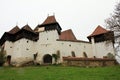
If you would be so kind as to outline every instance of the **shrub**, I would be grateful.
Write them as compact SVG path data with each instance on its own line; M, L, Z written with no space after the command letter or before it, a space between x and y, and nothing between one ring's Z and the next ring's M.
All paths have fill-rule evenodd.
M7 53L2 49L0 51L0 66L2 66L5 62L6 58L5 54Z
M52 56L55 60L55 64L56 63L58 58L57 54L52 54Z

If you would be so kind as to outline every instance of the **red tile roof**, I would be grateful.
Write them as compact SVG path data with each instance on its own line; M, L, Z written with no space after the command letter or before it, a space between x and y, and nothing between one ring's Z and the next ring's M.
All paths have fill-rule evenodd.
M57 22L55 18L55 16L48 16L46 19L41 25L44 25L53 23L57 23Z
M8 32L8 33L13 34L14 34L20 30L21 29L17 26L15 26L15 27Z
M102 34L109 32L110 31L105 29L99 25L98 26L91 35L87 36L90 37Z
M71 29L61 32L61 35L59 37L60 40L77 40Z

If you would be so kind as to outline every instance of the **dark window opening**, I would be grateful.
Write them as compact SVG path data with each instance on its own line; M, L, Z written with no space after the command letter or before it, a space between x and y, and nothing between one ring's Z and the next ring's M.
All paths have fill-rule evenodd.
M93 56L93 58L96 58L96 56Z
M26 50L29 50L27 47Z
M70 47L72 46L70 45L69 45Z
M8 55L7 58L7 62L10 66L11 62L11 55Z
M87 54L85 53L87 52L83 52L83 56L84 58L88 58Z
M38 53L34 54L33 53L34 59L35 61L38 55Z
M72 57L76 57L75 52L73 51L71 52L72 56Z
M43 58L43 62L46 63L52 63L52 56L48 54L46 54Z

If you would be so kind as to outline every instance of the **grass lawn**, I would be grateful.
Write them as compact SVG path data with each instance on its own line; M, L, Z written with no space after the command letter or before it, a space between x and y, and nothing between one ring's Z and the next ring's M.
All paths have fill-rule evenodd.
M0 67L0 80L120 80L120 66L105 67L89 68L74 67L70 67L54 66L38 66L36 67L23 67L19 68L11 67Z

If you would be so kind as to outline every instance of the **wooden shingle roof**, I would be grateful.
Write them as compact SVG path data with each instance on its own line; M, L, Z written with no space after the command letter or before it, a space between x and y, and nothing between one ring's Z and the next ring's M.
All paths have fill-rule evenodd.
M32 32L34 32L27 23L26 25L22 27L22 29Z
M8 32L8 33L13 34L17 33L20 29L18 26L15 26L15 27Z

